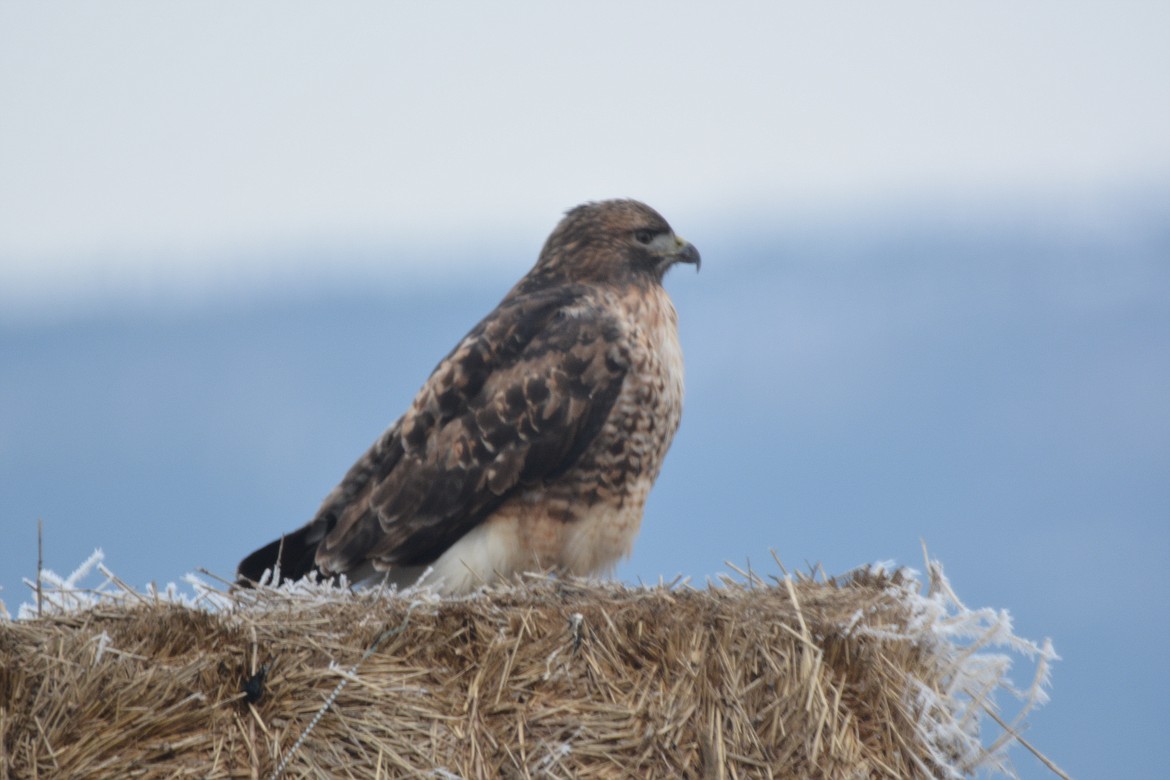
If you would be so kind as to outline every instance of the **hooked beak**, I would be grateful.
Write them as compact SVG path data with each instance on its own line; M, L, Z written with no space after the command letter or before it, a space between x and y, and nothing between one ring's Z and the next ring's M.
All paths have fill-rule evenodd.
M690 243L675 235L676 248L672 254L674 263L683 263L694 264L698 273L701 267L701 257L699 251Z
M663 275L671 267L677 263L684 263L696 265L696 272L700 268L701 260L698 250L690 243L670 232L665 232L656 236L649 246L656 258L657 273Z

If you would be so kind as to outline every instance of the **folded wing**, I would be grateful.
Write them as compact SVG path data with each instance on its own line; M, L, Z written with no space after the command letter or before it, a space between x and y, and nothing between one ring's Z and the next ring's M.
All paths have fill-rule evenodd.
M374 559L384 565L408 567L429 564L518 490L552 479L573 466L605 423L629 368L620 324L575 287L562 288L508 300L484 320L438 365L406 414L353 467L310 524L320 538L315 563L329 573L349 572Z

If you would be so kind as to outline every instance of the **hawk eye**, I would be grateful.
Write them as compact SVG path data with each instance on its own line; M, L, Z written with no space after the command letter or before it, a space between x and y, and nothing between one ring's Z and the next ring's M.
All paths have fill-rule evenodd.
M635 239L640 243L644 244L648 244L652 241L656 234L654 231L647 229L640 229L634 232Z

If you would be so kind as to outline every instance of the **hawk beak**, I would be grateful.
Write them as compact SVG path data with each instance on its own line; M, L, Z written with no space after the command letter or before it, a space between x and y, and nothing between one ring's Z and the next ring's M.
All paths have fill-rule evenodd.
M677 236L675 237L676 247L673 256L674 262L693 264L696 266L696 273L701 269L701 257L699 251L690 243Z

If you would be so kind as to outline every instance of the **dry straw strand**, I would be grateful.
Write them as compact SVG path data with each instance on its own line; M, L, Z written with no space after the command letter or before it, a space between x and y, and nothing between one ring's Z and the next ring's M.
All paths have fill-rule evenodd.
M404 631L409 623L410 617L417 604L412 603L400 624L384 631L374 640L359 660L352 665L333 690L289 750L281 759L270 776L270 780L276 780L282 776L289 762L297 753L307 738L334 703L344 687L356 673L361 664L377 651L378 647L387 639ZM378 767L380 772L381 762L381 749L380 747Z

